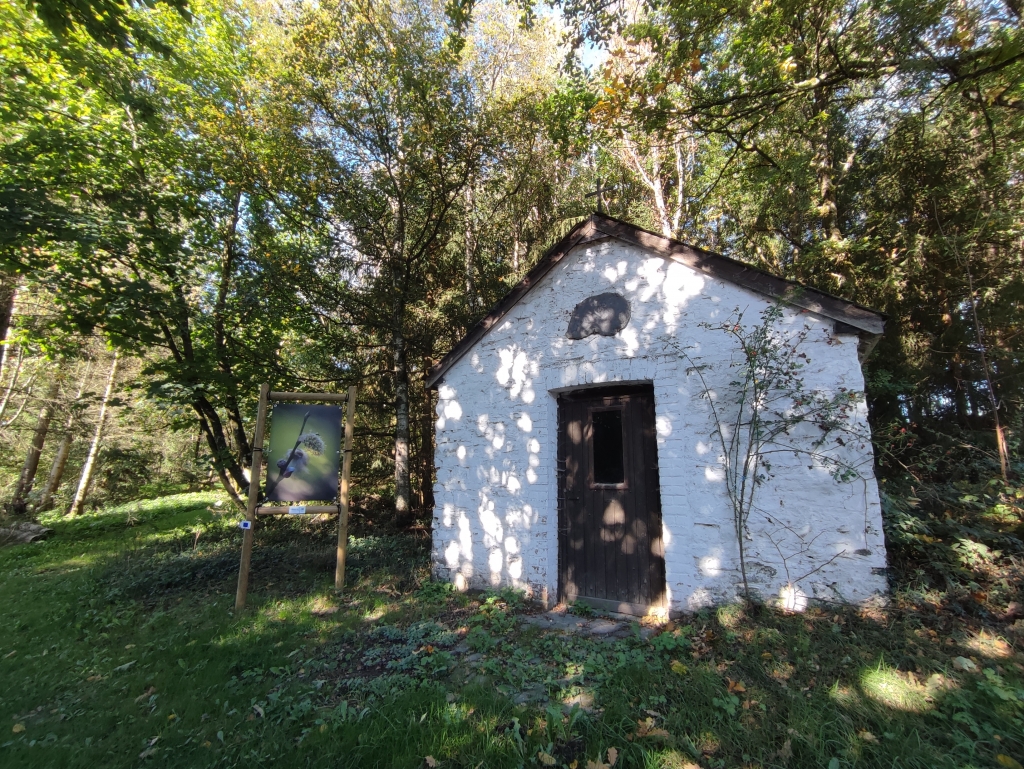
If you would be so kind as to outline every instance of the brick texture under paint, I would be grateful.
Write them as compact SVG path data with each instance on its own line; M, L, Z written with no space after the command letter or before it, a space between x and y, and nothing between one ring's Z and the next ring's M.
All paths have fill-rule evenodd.
M620 241L607 240L580 247L567 256L447 373L438 388L433 566L436 575L461 587L516 586L553 601L558 596L556 482L557 392L601 383L653 382L655 396L667 589L672 610L690 610L736 597L741 587L736 534L722 479L721 451L701 382L680 349L703 367L703 375L718 403L729 404L728 389L742 355L733 339L720 330L700 327L743 311L745 325L757 323L768 299ZM828 450L859 469L860 478L840 484L821 465L799 454L774 454L772 477L759 488L745 543L751 587L768 599L784 594L798 606L807 597L860 603L884 593L886 564L879 500L869 441L847 441L845 447L834 445ZM807 326L805 387L826 392L864 389L855 335L834 335L832 321L808 312L786 311L781 326L795 333ZM615 291L629 299L633 317L616 336L569 340L564 333L573 307L588 296ZM851 428L867 436L866 407L861 404ZM809 447L813 435L793 436ZM785 588L795 582L796 595Z

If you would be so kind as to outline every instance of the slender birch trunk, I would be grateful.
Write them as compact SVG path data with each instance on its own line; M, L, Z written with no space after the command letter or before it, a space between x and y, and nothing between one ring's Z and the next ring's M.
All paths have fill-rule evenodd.
M18 278L4 275L0 283L0 371L2 371L6 353L8 335L13 315L18 288Z
M68 513L70 515L78 515L83 512L86 496L92 481L96 460L101 442L111 396L114 387L119 360L119 354L115 352L109 373L97 420L96 428L85 463L82 470L74 499Z
M74 435L70 426L61 437L39 505L38 510L43 511L47 510L52 506L53 496L60 486L74 439Z

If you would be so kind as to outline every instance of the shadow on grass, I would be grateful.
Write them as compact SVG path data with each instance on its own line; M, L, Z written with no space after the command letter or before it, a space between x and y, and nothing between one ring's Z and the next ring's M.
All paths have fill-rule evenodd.
M341 597L333 592L334 523L284 521L259 531L254 554L250 610L237 618L231 613L240 539L234 516L220 514L211 495L187 495L57 523L54 540L0 552L0 619L7 630L0 645L0 757L3 766L288 766L422 767L428 755L443 767L509 767L605 763L614 747L618 766L713 767L989 767L1022 760L1024 721L1021 657L1012 641L945 615L895 607L887 613L814 610L804 615L783 615L760 608L726 607L696 615L645 640L638 632L619 641L553 634L517 624L515 613L524 609L513 595L462 596L427 582L428 541L401 535L352 540L349 558L349 586Z

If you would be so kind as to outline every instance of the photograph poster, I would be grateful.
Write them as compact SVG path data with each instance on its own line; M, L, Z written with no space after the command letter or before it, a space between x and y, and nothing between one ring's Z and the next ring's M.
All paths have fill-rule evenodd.
M341 407L334 406L278 403L272 407L270 445L267 455L266 499L271 501L293 502L332 501L338 496L341 425Z

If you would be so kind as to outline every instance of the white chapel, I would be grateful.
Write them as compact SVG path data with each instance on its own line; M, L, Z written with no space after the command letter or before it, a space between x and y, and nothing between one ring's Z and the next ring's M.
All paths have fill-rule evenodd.
M726 488L726 461L711 405L727 410L743 351L720 326L729 317L755 322L767 308L779 304L778 333L799 336L805 388L821 394L864 391L861 363L883 331L885 317L869 309L597 213L572 229L431 372L429 384L438 391L432 560L435 574L460 588L518 586L544 602L585 601L600 609L636 614L691 610L736 598L743 590L738 533ZM792 450L777 449L758 488L742 533L748 586L764 599L799 609L809 601L865 602L886 592L886 556L864 399L850 412L847 433L861 438L816 443L815 434L794 432ZM837 480L836 464L857 470Z

